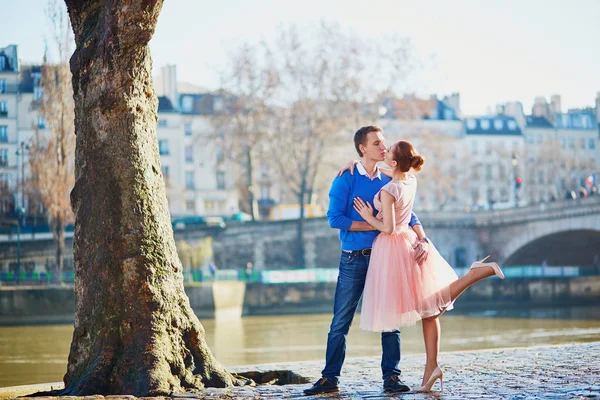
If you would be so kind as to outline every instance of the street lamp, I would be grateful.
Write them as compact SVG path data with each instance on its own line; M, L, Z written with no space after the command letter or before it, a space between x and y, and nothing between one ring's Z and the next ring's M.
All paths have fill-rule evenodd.
M522 182L522 178L517 175L518 159L518 154L515 150L512 155L513 176L514 188L514 194L515 208L519 207L518 206L518 191Z
M22 216L24 219L25 213L25 156L25 152L29 150L29 145L23 141L20 144L20 149L17 149L16 154L17 156L21 155L21 202ZM25 221L23 219L23 226Z
M17 207L16 211L17 215L17 219L16 223L17 227L17 264L16 279L15 281L17 285L19 284L20 280L21 264L20 255L20 221L23 214L24 216L24 209L21 207Z

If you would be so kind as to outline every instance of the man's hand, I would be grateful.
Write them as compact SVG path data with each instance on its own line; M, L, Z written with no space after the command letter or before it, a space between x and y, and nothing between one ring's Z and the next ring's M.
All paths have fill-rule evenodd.
M421 239L423 240L419 240L414 244L413 249L415 252L415 258L418 264L421 265L425 262L428 256L429 248L429 242L425 239Z
M339 170L337 175L338 177L342 175L345 171L349 170L352 176L356 165L359 162L355 160L351 160L348 164L341 169Z

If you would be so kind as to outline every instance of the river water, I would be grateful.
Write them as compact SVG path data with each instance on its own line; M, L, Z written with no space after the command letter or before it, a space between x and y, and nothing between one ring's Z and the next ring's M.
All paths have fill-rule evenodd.
M458 351L510 347L518 347L600 341L600 306L571 308L523 310L506 312L491 311L460 314L452 311L442 317L442 351ZM323 359L331 314L251 317L225 321L201 320L205 328L208 344L219 361L226 366ZM68 353L73 329L72 325L0 327L0 387L37 383L61 381L66 370ZM358 328L360 315L357 315L348 338L347 357L381 356L380 334L362 331ZM424 353L420 325L402 330L402 350L404 354Z

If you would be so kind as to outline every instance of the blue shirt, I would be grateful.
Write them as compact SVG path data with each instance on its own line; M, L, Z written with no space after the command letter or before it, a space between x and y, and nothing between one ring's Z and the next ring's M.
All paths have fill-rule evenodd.
M356 172L352 175L347 171L341 176L336 178L333 182L329 194L329 207L327 213L327 217L330 227L341 231L339 235L342 250L359 250L372 247L373 241L380 232L376 230L368 231L349 231L353 221L359 221L364 222L364 220L360 215L353 207L353 198L359 197L373 206L373 198L381 188L392 179L379 173L372 179L365 173L363 176L364 168L360 172L357 164ZM421 224L414 212L413 212L411 216L410 227Z

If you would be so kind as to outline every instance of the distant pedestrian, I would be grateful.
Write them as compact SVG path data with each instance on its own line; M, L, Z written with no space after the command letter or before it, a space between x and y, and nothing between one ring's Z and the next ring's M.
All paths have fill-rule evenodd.
M542 262L542 276L545 276L545 272L546 268L548 265L548 263L546 259L545 258Z
M251 277L253 268L253 263L249 261L248 261L246 265L245 274L246 272L246 280L249 281Z
M211 280L214 281L216 277L216 272L218 268L214 263L212 260L209 264L209 271L211 275Z

